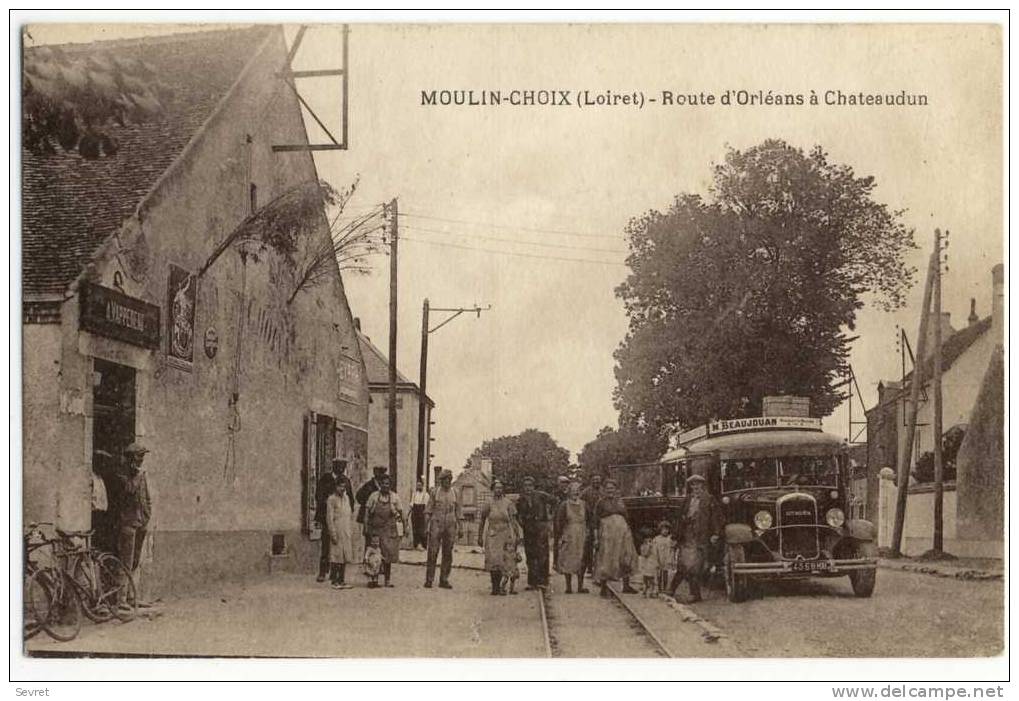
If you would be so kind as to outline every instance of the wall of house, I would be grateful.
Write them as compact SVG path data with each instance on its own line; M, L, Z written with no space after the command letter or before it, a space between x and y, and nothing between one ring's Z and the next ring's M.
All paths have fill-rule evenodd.
M61 479L61 518L66 525L87 525L91 440L91 363L96 356L137 368L137 434L150 450L145 463L153 498L154 560L146 569L157 584L154 595L183 591L223 577L246 576L267 571L272 534L285 534L290 552L276 564L292 569L310 569L318 546L302 533L304 508L302 501L303 421L310 411L327 414L354 427L367 427L368 393L352 319L338 273L287 302L294 285L294 270L284 258L273 251L254 251L244 259L236 247L227 250L199 281L195 314L193 363L182 364L167 358L167 286L171 263L195 274L218 245L250 211L251 183L261 205L290 186L317 178L309 153L274 154L271 145L306 141L296 98L276 74L287 54L281 33L274 33L241 79L225 111L213 116L201 136L158 184L135 219L100 254L85 278L110 287L119 271L126 293L163 308L162 349L152 352L78 330L76 297L64 304L59 433L69 446L61 446L56 475ZM212 328L218 336L218 349L211 359L203 350L203 337ZM367 461L361 456L351 477L364 477ZM313 245L320 246L327 235L323 227Z
M943 375L942 382L943 408L943 427L945 431L958 424L968 424L970 414L976 402L977 395L994 346L994 339L992 333L984 333L961 355ZM927 386L928 399L919 403L917 413L916 441L912 458L914 464L919 456L928 451L932 451L934 446L933 429L933 385L928 381ZM899 450L905 440L906 431L899 431Z
M416 471L419 401L417 391L398 390L397 429L397 492L404 504L408 505L416 483ZM371 393L371 402L369 412L369 435L368 462L369 466L389 466L388 437L388 390L374 388ZM426 412L426 433L428 429L429 412Z
M23 347L22 362L22 461L23 515L25 522L40 521L53 522L57 515L57 497L63 458L56 452L67 437L61 436L60 421L54 419L62 415L59 379L61 372L61 326L57 324L25 324L22 328ZM80 436L84 428L79 428L77 432Z

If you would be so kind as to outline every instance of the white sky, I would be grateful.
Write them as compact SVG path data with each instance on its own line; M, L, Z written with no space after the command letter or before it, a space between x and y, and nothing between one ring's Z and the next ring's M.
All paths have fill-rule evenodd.
M350 151L317 155L320 176L341 187L360 172L361 188L349 207L356 212L398 195L401 212L473 222L462 224L406 217L400 249L399 364L405 375L417 381L422 299L443 307L493 305L480 319L463 316L430 337L428 393L436 400L434 462L457 470L482 440L534 428L545 430L575 454L604 425L615 425L613 353L626 332L626 317L612 290L625 276L622 229L629 218L651 208L664 209L679 192L706 192L711 164L723 157L727 145L743 149L773 136L805 148L821 143L834 159L878 180L877 199L905 212L922 248L910 260L923 271L935 225L951 230L950 271L944 280L944 307L961 328L975 296L979 315L990 314L990 268L1002 259L1000 34L987 26L618 26L354 25L350 37ZM443 89L535 89L712 92L743 88L792 92L815 90L927 93L927 108L739 107L578 109L422 107L420 90ZM877 381L899 376L895 324L915 337L922 279L911 292L909 309L887 315L870 306L860 314L852 360L868 405L874 401ZM388 258L377 258L373 276L345 278L352 309L377 346L388 347ZM305 94L338 136L337 83L308 81ZM337 33L324 31L317 41L310 32L304 66L321 68L338 66ZM608 265L549 260L438 246L436 242L519 253L608 261ZM612 253L525 245L525 241L621 251ZM846 435L844 408L826 422L831 431ZM535 233L524 229L559 230L610 238Z

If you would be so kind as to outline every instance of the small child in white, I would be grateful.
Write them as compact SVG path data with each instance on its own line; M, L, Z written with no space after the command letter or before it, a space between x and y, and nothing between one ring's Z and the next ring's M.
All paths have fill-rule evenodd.
M669 580L669 569L675 569L675 555L676 545L671 536L671 525L668 521L664 520L658 523L658 534L652 541L653 548L657 562L657 585L660 592L667 592Z
M642 595L646 598L657 598L658 563L650 528L645 527L640 530L640 544L638 562L638 568L643 580Z
M515 586L520 574L519 564L523 559L512 542L507 542L504 546L504 567L502 571L501 586L501 594L511 594L516 595Z
M378 578L382 570L384 560L378 536L373 536L370 540L368 546L365 550L363 562L365 574L369 577L368 588L378 588Z

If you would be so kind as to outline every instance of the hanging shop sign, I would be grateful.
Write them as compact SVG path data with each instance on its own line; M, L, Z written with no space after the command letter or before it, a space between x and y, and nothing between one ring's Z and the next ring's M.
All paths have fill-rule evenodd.
M195 314L197 295L197 279L191 272L170 264L167 286L167 335L168 339L167 350L168 357L184 363L192 364L194 357L195 333Z
M159 307L139 299L131 297L121 292L92 283L86 282L79 288L80 306L80 326L83 330L145 348L154 349L160 346L160 311Z

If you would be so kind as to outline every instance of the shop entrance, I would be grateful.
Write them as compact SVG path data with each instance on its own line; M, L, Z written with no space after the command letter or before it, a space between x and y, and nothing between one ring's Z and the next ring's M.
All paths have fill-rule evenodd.
M107 509L105 513L92 509L93 545L101 550L113 551L114 547L111 518L116 508L116 481L114 477L121 462L122 450L135 440L136 404L136 371L132 368L95 358L93 368L93 442L92 469L101 479L107 495Z

